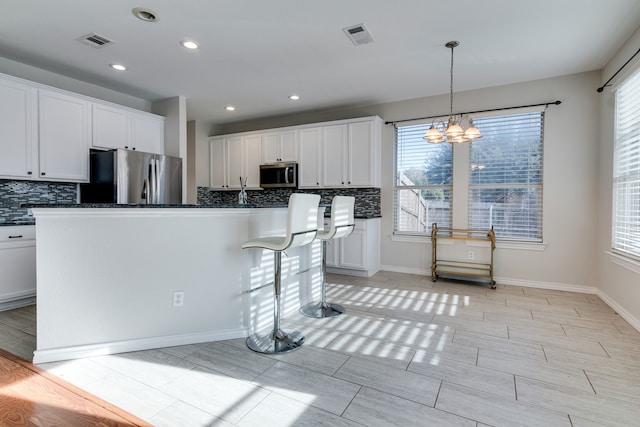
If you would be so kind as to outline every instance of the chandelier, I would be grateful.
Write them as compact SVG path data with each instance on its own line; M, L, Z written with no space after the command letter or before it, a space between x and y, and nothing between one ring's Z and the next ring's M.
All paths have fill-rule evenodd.
M450 143L464 143L482 137L480 131L474 126L472 118L467 115L463 117L461 114L459 120L456 119L453 113L453 49L459 45L459 41L449 41L444 45L451 50L450 81L450 111L449 118L447 123L440 121L432 123L423 138L430 143L440 143L446 141ZM467 128L463 129L462 124L466 122Z

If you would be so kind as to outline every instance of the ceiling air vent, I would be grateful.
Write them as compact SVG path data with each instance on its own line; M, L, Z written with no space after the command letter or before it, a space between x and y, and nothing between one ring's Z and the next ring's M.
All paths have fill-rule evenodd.
M374 41L373 36L363 24L356 25L342 29L352 42L355 45L362 45L370 43Z
M92 47L96 48L100 48L110 44L115 43L113 41L103 36L99 35L95 33L91 33L78 38L77 40Z

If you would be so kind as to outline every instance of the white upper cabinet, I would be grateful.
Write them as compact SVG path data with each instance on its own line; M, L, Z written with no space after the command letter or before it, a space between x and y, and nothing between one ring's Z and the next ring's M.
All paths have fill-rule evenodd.
M321 164L322 146L322 128L318 127L316 128L305 128L299 129L297 137L298 141L298 153L299 157L298 178L298 184L299 188L321 188L322 174Z
M248 176L248 187L253 187L252 182L259 186L259 169L256 163L258 159L254 154L255 147L260 147L259 163L271 163L291 161L298 161L298 187L306 189L329 188L380 187L380 154L381 146L380 137L382 120L378 117L367 117L355 119L307 125L213 137L211 140L218 139L240 138L243 142L242 176ZM214 159L212 150L212 169L210 182L212 188L235 188L236 172L223 172L231 182L224 182L219 178L213 179L222 169L220 157ZM225 164L227 169L235 167L236 161L231 164ZM224 147L225 153L229 153L229 147ZM251 177L255 171L255 182Z
M131 123L131 138L130 140L131 148L136 150L158 154L164 154L164 117L149 114L135 113L131 113L130 117Z
M162 154L164 150L164 118L153 114L109 104L87 97L60 90L14 77L0 74L0 179L22 179L46 181L87 182L89 178L89 151L91 147L106 149L127 148Z
M243 142L244 158L243 162L244 170L242 176L246 178L246 188L260 188L260 169L259 167L262 162L262 139L260 135L254 135L252 136L246 136Z
M53 91L39 90L39 178L49 180L58 180L79 182L88 181L89 151L89 143L91 132L90 113L90 103L82 99Z
M262 148L262 163L273 163L280 162L297 161L296 144L296 130L287 130L285 131L272 132L261 134Z
M164 154L164 118L151 114L134 112L128 109L104 104L92 103L92 121L93 125L92 144L93 148L114 149L120 148L160 154Z
M0 176L6 178L30 178L37 174L37 90L25 85L8 80L0 79Z
M116 149L119 148L128 148L129 134L129 113L125 110L116 108L111 106L93 103L92 108L92 146L96 148Z
M381 182L380 177L380 146L381 119L377 116L369 118L344 121L334 124L325 124L317 129L321 134L318 147L312 146L306 147L310 143L299 137L298 146L300 162L299 173L304 177L300 179L300 188L327 188L380 187ZM317 158L313 160L312 155L314 149L318 150ZM303 135L303 131L308 129L301 129L299 135Z
M348 186L346 178L346 172L348 161L347 155L348 135L348 127L345 123L340 125L324 126L322 129L323 133L321 163L322 165L322 186L330 188Z
M259 166L261 159L261 140L259 135L253 135L250 136L213 137L209 139L210 147L210 188L224 190L238 190L241 188L240 181L240 176L247 179L246 185L248 189L254 189L259 188Z
M347 185L351 187L380 187L381 183L381 160L380 156L381 148L381 119L377 117L369 120L351 123L348 126L348 138L347 157L348 161L346 173L346 177Z

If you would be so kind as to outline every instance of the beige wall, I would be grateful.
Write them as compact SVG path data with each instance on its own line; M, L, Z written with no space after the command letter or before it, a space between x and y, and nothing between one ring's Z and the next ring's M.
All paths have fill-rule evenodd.
M598 195L598 221L596 229L598 234L598 246L596 254L596 259L598 274L598 285L601 291L603 298L614 305L618 313L627 319L633 318L636 322L630 321L640 331L640 263L625 263L623 259L610 255L611 246L613 153L614 143L614 95L611 87L607 87L599 96L600 124L598 159L598 186L596 187ZM640 43L640 30L638 30L621 48L604 69L597 86L605 83L637 50ZM631 72L640 69L640 54L617 77L612 83L619 82Z

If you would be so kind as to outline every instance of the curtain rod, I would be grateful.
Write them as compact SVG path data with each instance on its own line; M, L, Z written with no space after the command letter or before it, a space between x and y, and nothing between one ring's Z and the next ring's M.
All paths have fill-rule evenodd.
M488 112L499 111L531 107L555 105L561 105L561 100L558 100L550 102L535 104L525 105L508 107L504 107L491 109L472 111L467 112L455 113L454 116ZM385 122L385 125L398 123L410 121L430 119L448 116L448 112L447 114L443 114L416 118L399 120L393 121L389 121Z
M603 92L604 87L609 86L609 83L616 77L618 73L624 69L635 56L639 53L640 53L640 49L639 49L618 69L605 83L605 84L598 88L597 87L597 92L599 93Z

